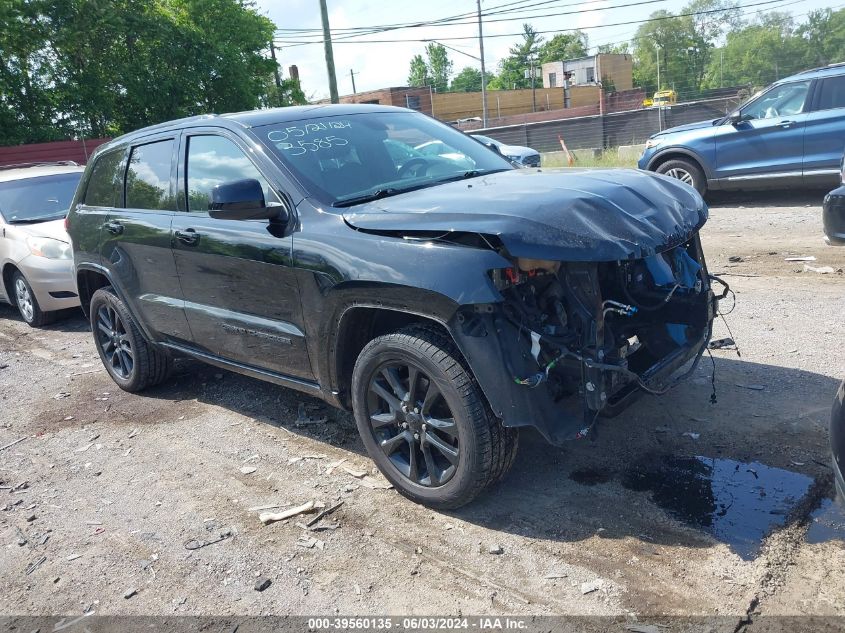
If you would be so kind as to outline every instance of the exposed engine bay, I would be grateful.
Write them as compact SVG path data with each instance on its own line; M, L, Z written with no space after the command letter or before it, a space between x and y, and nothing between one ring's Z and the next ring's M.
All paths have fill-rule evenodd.
M716 305L697 234L683 244L647 258L612 262L557 262L516 258L513 267L492 271L492 281L505 300L490 316L504 350L502 359L508 376L519 388L530 392L529 402L540 405L544 400L547 417L548 405L569 402L568 415L579 420L575 438L588 434L599 415L617 415L636 392L662 395L694 371L707 346ZM549 419L546 437L558 441L574 437L565 424Z

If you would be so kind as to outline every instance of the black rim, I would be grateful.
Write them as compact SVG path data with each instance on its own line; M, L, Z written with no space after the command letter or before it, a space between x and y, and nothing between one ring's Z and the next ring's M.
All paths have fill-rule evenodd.
M114 308L109 305L103 305L97 311L97 341L105 357L107 366L112 373L124 379L130 378L134 365L134 353L124 324Z
M460 457L458 428L451 410L435 382L420 369L406 362L392 361L381 366L370 378L367 397L367 414L373 437L394 468L405 478L416 484L427 487L439 487L448 482L455 473Z

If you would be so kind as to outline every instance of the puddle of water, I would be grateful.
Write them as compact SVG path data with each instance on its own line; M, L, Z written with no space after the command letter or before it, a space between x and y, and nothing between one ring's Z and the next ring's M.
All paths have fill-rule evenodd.
M767 466L756 462L744 463L728 459L698 457L669 457L643 464L622 474L622 485L628 489L651 492L655 502L680 521L708 532L717 539L729 545L733 551L746 560L752 559L757 555L762 538L774 527L783 525L791 509L809 489L812 479L802 474Z
M810 517L810 526L806 535L806 542L815 544L835 540L845 541L845 506L840 502L830 499L824 499L821 505Z

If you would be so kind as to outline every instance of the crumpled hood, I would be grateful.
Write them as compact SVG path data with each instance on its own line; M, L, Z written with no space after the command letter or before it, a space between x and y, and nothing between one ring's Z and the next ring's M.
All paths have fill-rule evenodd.
M675 246L689 239L707 220L708 210L699 194L679 181L653 173L634 170L599 170L535 171L513 170L406 193L349 208L344 214L347 224L359 230L405 234L426 233L470 232L498 236L511 256L562 261L612 261L643 258Z
M64 219L43 222L28 224L22 224L14 225L16 230L34 237L46 237L62 241L70 244L70 238L64 227Z

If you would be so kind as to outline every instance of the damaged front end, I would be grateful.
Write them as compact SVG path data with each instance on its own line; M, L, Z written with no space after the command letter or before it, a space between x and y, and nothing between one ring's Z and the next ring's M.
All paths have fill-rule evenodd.
M718 299L713 294L697 232L686 242L650 257L606 262L564 262L511 258L512 267L490 271L491 279L503 298L503 302L462 306L449 325L497 416L508 426L534 426L553 444L585 436L599 416L616 416L640 393L664 394L695 370L709 340Z

